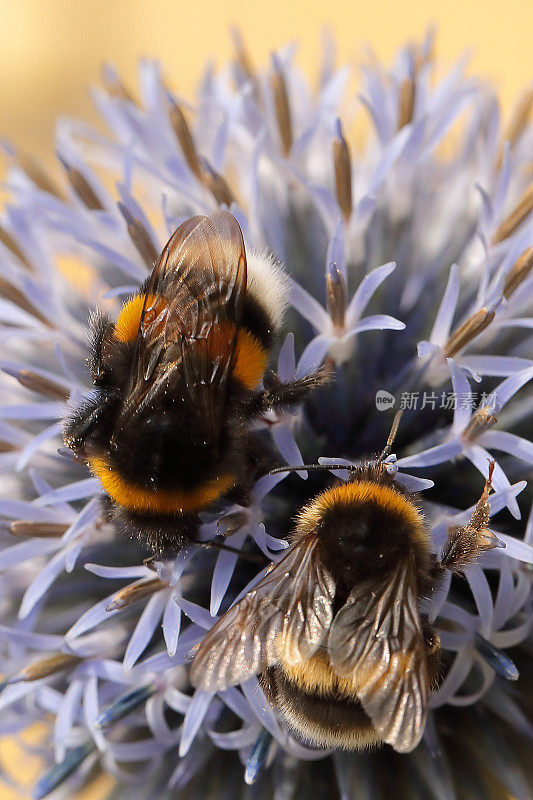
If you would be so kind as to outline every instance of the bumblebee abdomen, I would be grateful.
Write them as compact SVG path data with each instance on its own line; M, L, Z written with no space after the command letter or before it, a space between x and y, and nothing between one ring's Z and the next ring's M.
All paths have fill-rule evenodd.
M281 637L276 647L279 665L286 679L292 686L305 693L315 693L325 697L331 695L352 699L356 698L358 676L354 674L343 676L338 676L332 668L326 649L320 648L310 659L294 662L289 660L286 655L295 651L285 637Z
M350 750L358 750L374 746L381 741L380 737L362 707L356 696L340 695L334 691L307 691L291 680L280 666L274 666L261 676L260 682L269 700L281 713L294 733L305 742L323 748L335 747Z
M94 457L89 460L92 473L99 478L106 493L117 504L133 512L140 514L174 514L193 513L207 507L235 485L236 480L235 475L228 473L217 475L188 488L179 488L169 489L156 486L150 487L139 485L123 475L104 457Z

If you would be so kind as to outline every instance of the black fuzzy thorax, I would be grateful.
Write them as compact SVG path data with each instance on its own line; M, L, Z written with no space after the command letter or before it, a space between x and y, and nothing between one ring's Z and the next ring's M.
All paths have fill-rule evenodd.
M331 574L337 586L338 602L343 600L355 586L372 577L378 580L394 571L399 562L412 556L415 560L420 588L425 587L431 559L428 547L422 544L410 520L401 512L401 508L387 507L381 502L378 494L377 498L370 498L363 501L354 501L347 495L345 501L340 501L322 509L319 523L315 530L319 540L320 558ZM373 462L363 465L355 471L346 485L366 481L394 490L400 498L418 508L417 499L407 494L381 466Z

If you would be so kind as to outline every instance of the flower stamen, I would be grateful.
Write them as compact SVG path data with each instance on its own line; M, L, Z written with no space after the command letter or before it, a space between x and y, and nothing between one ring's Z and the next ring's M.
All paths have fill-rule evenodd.
M492 244L497 244L511 236L514 232L525 219L533 209L533 184L531 184L523 193L511 212L500 224L493 235L492 240Z
M200 158L201 168L201 179L203 184L210 192L218 204L230 207L235 199L232 192L224 178L213 168L205 158Z
M443 354L445 358L451 358L461 350L487 328L494 318L496 310L483 307L472 315L453 332L446 343L443 348Z
M340 120L336 119L335 134L333 141L333 156L335 176L336 195L338 204L346 223L349 221L352 211L352 189L351 156L349 146L343 134L342 128Z
M92 739L86 743L70 750L62 761L54 765L36 784L33 789L32 794L33 800L42 800L59 786L79 768L83 761L97 748Z
M0 242L17 258L30 270L33 271L33 267L11 235L0 225Z
M58 653L41 659L40 659L25 667L15 676L8 681L10 685L16 683L34 681L48 677L75 666L83 660L80 656L66 653Z
M69 391L62 385L29 369L22 369L17 371L4 368L3 371L13 377L23 386L34 392L55 400L62 402L68 399L69 395Z
M57 523L39 522L28 520L17 520L10 523L9 531L14 537L45 538L59 538L68 530L69 525Z
M342 336L345 332L345 318L347 291L346 282L343 275L333 262L329 267L326 277L326 299L327 309L329 314L335 331Z
M134 217L121 202L118 206L126 222L128 233L134 245L148 267L152 269L158 257L158 253L147 230L140 220Z
M0 440L0 454L6 453L13 452L17 451L19 448L15 446L15 445L4 440Z
M60 157L62 163L66 172L68 180L73 190L77 196L86 207L91 210L103 210L104 206L87 180L79 170L67 163L64 159Z
M54 327L46 318L31 302L24 293L3 277L0 277L0 296L6 299L14 304L49 327Z
M479 634L477 632L475 640L476 650L496 673L500 676L508 680L516 681L519 677L519 672L514 663L505 653Z
M528 247L516 262L508 274L505 281L503 292L503 296L508 300L518 287L529 275L533 268L533 247Z
M397 128L399 130L412 122L414 112L416 88L415 77L410 77L405 79L404 79L401 85L399 95L398 118Z
M273 54L273 67L270 79L271 88L273 96L276 117L283 153L286 158L290 155L293 139L290 106L285 78L281 70L281 66L277 57Z
M169 119L175 135L187 163L192 172L201 180L201 168L193 138L188 124L184 114L181 108L174 100L169 99Z
M128 101L135 105L139 105L131 92L119 78L113 69L104 67L102 71L102 80L107 94L112 98Z
M157 578L138 581L122 589L116 593L105 610L109 612L125 608L166 588L168 584Z
M486 406L485 407L478 409L472 416L469 422L462 433L462 438L466 441L473 442L481 435L491 428L497 421L497 417L492 413L490 408Z
M515 144L527 126L533 109L533 88L530 88L522 94L514 108L505 133L504 140L509 142L511 145Z
M236 62L251 85L255 93L258 86L257 76L248 51L244 42L241 31L237 26L231 28L231 35L235 51Z
M45 192L53 195L61 200L65 200L65 194L55 181L49 175L37 159L30 155L19 150L15 153L15 159L18 164L38 188Z
M158 691L159 687L154 683L150 683L146 685L136 688L120 697L111 705L102 711L97 718L95 724L97 729L104 730L128 715L143 704Z

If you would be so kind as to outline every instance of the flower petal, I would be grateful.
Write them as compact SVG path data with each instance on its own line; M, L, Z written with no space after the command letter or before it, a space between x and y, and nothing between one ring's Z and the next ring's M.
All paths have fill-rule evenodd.
M173 594L167 600L163 615L163 631L165 642L169 656L173 656L176 654L181 623L181 609L175 601Z
M389 262L373 270L363 278L349 304L346 313L346 327L351 328L360 318L362 314L372 297L379 287L396 268L395 262Z
M331 321L325 309L299 284L290 278L290 301L292 306L306 319L307 319L317 332L325 333L329 331L331 326Z
M307 345L298 363L297 372L298 377L304 376L315 370L321 365L333 341L329 336L318 335Z
M277 364L277 372L279 377L282 382L287 382L290 380L294 379L296 372L296 367L294 345L294 334L290 331L286 336L280 351Z
M124 667L125 671L130 671L145 649L151 640L160 622L167 600L167 594L164 590L153 595L148 601L129 640L124 657Z
M293 466L297 466L304 463L300 451L288 423L280 422L270 428L272 437L278 449L288 465ZM306 479L308 475L307 471L303 470L296 473L301 477Z
M202 723L210 705L213 699L213 694L203 690L196 690L188 709L184 719L179 750L180 757L183 757L188 751Z
M397 466L402 468L407 467L418 467L429 466L446 462L455 458L461 454L463 449L462 444L456 439L440 444L416 454L402 458L397 460Z
M459 292L459 288L458 269L457 264L453 264L450 270L447 286L437 314L433 328L429 339L430 343L440 346L444 345L449 336L456 309Z

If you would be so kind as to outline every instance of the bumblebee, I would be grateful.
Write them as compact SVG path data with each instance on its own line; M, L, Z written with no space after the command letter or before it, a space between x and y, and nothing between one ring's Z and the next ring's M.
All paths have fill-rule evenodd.
M255 421L269 410L299 403L325 378L322 372L284 383L267 371L268 357L281 323L287 300L287 279L281 268L269 256L253 253L247 261L242 233L236 218L221 209L209 216L196 216L184 222L170 238L148 279L123 307L115 323L99 311L92 317L92 354L90 365L94 386L93 395L72 413L65 426L65 444L86 461L111 501L112 515L126 530L136 532L155 552L178 548L186 541L196 538L199 513L225 497L245 504L253 482L273 464L272 455L252 428Z
M266 695L297 738L316 747L355 750L388 743L398 752L409 752L418 745L424 730L430 690L439 676L439 636L420 616L419 605L445 570L461 571L483 551L501 544L488 529L492 463L484 490L467 526L450 530L447 544L438 558L431 552L428 532L421 509L392 476L382 458L353 469L349 481L321 492L299 515L287 554L236 604L223 615L197 647L189 675L194 686L214 692L257 676Z

